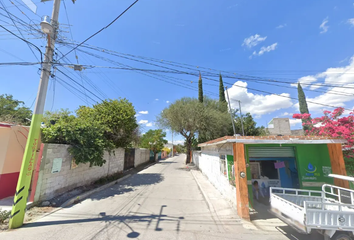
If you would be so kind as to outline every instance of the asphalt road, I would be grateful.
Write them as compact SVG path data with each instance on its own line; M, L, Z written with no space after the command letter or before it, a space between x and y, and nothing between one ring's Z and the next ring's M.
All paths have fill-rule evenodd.
M198 171L191 171L184 165L185 155L180 155L160 162L107 189L93 195L79 204L60 210L33 223L26 224L22 228L0 233L0 240L15 240L20 239L33 240L62 239L78 240L101 239L163 239L240 239L265 240L296 239L283 233L262 231L239 219L236 213L204 176Z

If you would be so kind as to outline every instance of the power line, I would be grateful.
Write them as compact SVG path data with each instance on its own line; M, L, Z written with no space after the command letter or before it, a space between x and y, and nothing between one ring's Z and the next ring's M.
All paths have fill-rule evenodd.
M130 60L135 61L154 66L167 69L169 70L178 72L179 71L185 74L197 76L197 73L191 73L184 71L177 70L169 67L167 67L152 63L131 58L117 54L113 54L108 52L109 51L103 51L103 52ZM249 89L255 91L269 94L291 99L298 100L297 98L292 97L274 93L266 91L260 90L253 88L241 86L230 83L227 83L237 87ZM336 108L336 106L314 102L312 101L307 101L310 103L318 105L325 106L329 107ZM257 78L249 79L247 78L233 77L227 76L230 78L235 78L241 80L256 80L261 81L262 79ZM218 82L218 80L216 80L209 78L205 78L204 76L204 80L205 79ZM348 87L342 87L345 88L350 88ZM292 83L287 82L287 83L291 84ZM84 46L82 47L86 47L88 46ZM95 49L93 50L97 50L98 51L99 50ZM103 50L99 51L102 52L102 51ZM351 109L346 109L349 110Z
M78 91L76 92L83 94L81 91L70 84L68 83L64 80L56 76L57 82L78 98L84 102L88 105L93 105L91 104L86 100L76 93L71 89L74 89ZM92 99L92 100L95 104L97 101L96 101ZM64 85L65 84L67 85Z
M126 12L140 0L136 0L127 8L111 22L107 25L89 37L75 47L64 55L65 56L62 56L59 60L66 56L73 51L90 39L98 34L109 27L110 26L117 20Z
M56 68L56 70L63 74L65 76L78 85L89 92L90 93L97 98L102 101L105 101L99 97L91 91L89 90L81 84L79 83L75 80L66 74L62 71L60 69Z
M0 27L4 29L5 30L19 39L35 47L40 53L41 59L41 64L43 61L42 54L43 54L41 50L35 45L32 43L28 41L23 38L20 37L6 28L1 25L0 26ZM33 53L34 53L32 49L30 48ZM37 60L39 59L36 56Z
M4 1L0 0L0 2L4 9L5 10L12 21L13 23L16 27L20 33L21 37L22 35L22 40L25 40L23 39L24 37L22 33L19 29L14 21L8 11L3 3L3 2ZM39 61L38 57L36 55L31 47L30 47L28 42L26 41L27 44L33 54L37 60L38 61ZM33 45L32 43L31 45ZM41 62L43 62L42 60Z

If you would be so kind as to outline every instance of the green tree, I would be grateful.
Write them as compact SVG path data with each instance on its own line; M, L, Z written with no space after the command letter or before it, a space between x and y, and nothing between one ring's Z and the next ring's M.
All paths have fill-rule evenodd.
M46 127L42 129L42 135L43 142L49 143L70 144L69 151L73 156L77 164L90 162L90 166L101 166L106 162L103 158L105 150L112 153L115 148L129 146L134 139L134 135L138 126L136 122L134 106L124 98L120 100L107 100L93 106L93 108L81 106L76 112L76 116L72 115L68 110L61 110L53 113L47 112L44 117L44 123Z
M223 111L227 111L227 104L225 96L225 91L222 78L222 76L220 73L219 78L219 98L220 110Z
M257 128L257 124L250 113L246 113L244 116L244 114L242 115L243 119L244 130L245 136L263 136L268 135L264 126L258 127ZM242 128L241 119L239 115L237 115L237 111L235 111L234 114L235 129L237 133L242 135ZM233 135L233 131L232 127L230 128L229 129L229 133L231 136L231 132Z
M219 102L223 102L226 103L225 92L224 86L223 83L222 76L220 73L219 80Z
M301 114L309 114L308 106L306 101L306 97L304 93L303 89L300 83L298 83L298 93L299 109ZM309 130L311 130L310 129L309 125L303 123L306 123L310 120L308 119L302 119L303 127L304 131Z
M164 139L166 137L166 133L161 130L162 129L158 129L156 130L150 130L143 135L140 140L140 146L144 148L150 149L154 154L154 159L156 159L156 154L161 151L164 147L164 145L168 143L168 141Z
M25 125L30 125L30 120L32 115L32 111L28 108L24 106L24 102L14 99L12 95L3 94L1 95L0 96L0 121L12 122L13 123Z
M199 74L198 89L198 98L199 102L201 102L202 104L203 100L203 91L202 78L200 72Z
M198 99L188 98L183 98L178 100L163 110L157 120L160 126L166 128L170 128L174 131L182 135L185 139L187 155L186 163L190 163L190 152L193 146L197 144L196 137L199 133L203 139L212 139L221 134L227 133L229 125L231 124L227 114L222 112L218 108L218 101L206 98L204 103L200 103Z
M136 113L134 108L132 104L127 99L113 100L105 100L101 103L94 105L93 108L85 107L80 107L77 111L77 116L91 122L95 121L104 126L106 131L106 137L110 140L115 144L116 148L122 147L126 147L132 143L134 137L134 133L138 127L135 115Z

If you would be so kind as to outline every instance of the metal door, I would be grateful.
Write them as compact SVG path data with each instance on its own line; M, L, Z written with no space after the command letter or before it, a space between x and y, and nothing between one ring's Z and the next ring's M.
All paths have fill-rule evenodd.
M135 149L134 149L129 148L125 149L124 166L124 170L126 170L134 167L135 153Z

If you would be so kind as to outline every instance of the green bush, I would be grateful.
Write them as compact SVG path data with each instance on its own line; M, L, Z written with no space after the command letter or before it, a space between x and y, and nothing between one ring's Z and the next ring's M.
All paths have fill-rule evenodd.
M131 142L134 136L134 132L138 126L136 122L134 106L125 99L120 100L107 100L93 106L94 108L82 106L76 111L76 116L72 115L68 110L62 110L54 113L46 112L44 119L44 123L46 127L42 129L42 136L43 142L48 143L67 144L71 145L68 150L74 158L76 163L90 163L90 166L101 166L105 163L104 157L104 151L108 151L111 154L115 148L122 147L127 147Z
M2 224L6 221L5 220L9 218L11 214L11 211L3 210L0 209L0 224Z

